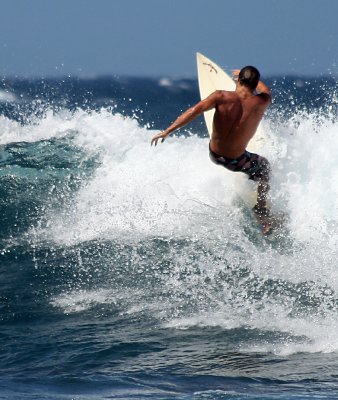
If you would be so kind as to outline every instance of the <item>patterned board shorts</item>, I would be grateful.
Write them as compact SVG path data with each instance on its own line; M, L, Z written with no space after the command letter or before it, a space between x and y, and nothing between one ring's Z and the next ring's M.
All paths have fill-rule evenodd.
M248 175L249 179L256 181L261 181L268 182L270 173L270 165L267 159L257 154L246 151L240 156L235 159L225 157L217 154L212 151L209 145L209 153L211 161L216 164L224 166L228 170L236 172L242 172Z

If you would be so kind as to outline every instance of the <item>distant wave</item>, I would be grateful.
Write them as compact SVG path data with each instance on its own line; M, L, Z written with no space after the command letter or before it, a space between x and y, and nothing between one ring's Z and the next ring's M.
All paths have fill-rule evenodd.
M194 87L191 81L189 82L186 80L171 79L169 78L163 77L158 81L158 85L165 88L172 89L188 90L192 90Z
M12 93L8 91L6 91L0 90L0 102L17 102L18 100L16 96Z

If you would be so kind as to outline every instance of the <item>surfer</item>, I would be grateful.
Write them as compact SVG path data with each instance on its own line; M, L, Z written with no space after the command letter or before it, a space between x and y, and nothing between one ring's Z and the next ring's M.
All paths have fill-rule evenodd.
M248 66L238 70L234 70L233 75L236 82L236 91L217 90L206 98L184 112L164 131L153 136L151 143L156 145L160 138L162 143L170 133L186 125L204 112L215 108L213 130L209 146L210 158L213 162L235 172L243 172L251 179L258 183L257 192L257 202L253 210L257 218L262 225L262 230L265 235L270 230L269 217L270 213L267 207L267 196L269 189L270 164L266 158L246 150L247 145L254 135L259 124L266 110L271 103L271 96L270 89L260 79L260 72L254 67Z

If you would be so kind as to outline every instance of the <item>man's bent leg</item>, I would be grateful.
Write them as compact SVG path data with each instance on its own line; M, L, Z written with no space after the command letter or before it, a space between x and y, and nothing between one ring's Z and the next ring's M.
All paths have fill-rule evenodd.
M250 168L247 172L250 178L258 183L257 192L257 203L255 207L257 209L266 209L267 205L267 197L270 187L269 183L270 177L270 173L271 169L268 160L264 157L260 156L257 154L247 152L250 156Z
M268 182L261 180L258 182L257 195L257 202L253 209L257 219L261 226L262 233L265 235L269 234L271 232L272 224L271 214L269 209L267 207L267 198L268 192L270 187Z
M257 193L257 208L261 209L262 208L266 208L267 206L267 197L270 187L269 183L261 180L258 182Z
M257 202L253 210L255 214L257 219L261 225L263 234L267 234L271 231L272 225L271 215L270 211L267 207L267 198L270 187L269 183L270 173L270 165L268 161L263 157L259 156L258 162L259 168L255 173L254 180L258 181L257 194Z

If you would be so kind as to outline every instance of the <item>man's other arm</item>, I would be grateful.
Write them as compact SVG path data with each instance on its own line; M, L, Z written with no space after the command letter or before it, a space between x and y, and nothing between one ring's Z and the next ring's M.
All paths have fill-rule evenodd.
M268 103L268 106L272 101L272 99L270 89L268 86L261 81L260 80L256 88L256 92L258 93L258 96Z

